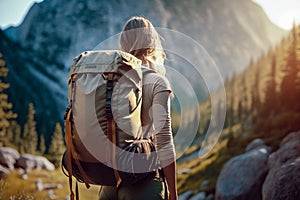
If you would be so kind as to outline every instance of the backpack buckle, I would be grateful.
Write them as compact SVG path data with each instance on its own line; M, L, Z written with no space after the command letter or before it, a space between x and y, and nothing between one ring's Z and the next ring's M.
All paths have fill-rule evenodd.
M113 118L111 107L111 102L113 90L113 78L114 74L113 73L109 73L107 76L106 93L106 115L107 119L109 119Z

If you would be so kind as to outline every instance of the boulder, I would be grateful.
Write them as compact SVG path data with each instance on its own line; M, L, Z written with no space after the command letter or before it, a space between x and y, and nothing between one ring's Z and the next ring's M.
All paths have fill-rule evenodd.
M242 200L258 200L262 199L261 188L268 171L267 165L268 157L270 153L270 148L263 144L255 145L251 144L252 147L247 148L247 152L241 155L235 157L231 159L226 163L219 176L217 181L216 190L216 195L215 199L220 200L226 199L235 200L235 199ZM254 143L258 143L255 140Z
M55 166L46 158L41 156L37 156L29 154L23 154L25 155L21 155L21 156L17 161L17 166L22 168L26 170L24 171L29 171L33 169L42 170L40 169L45 169L49 171L53 171L55 168Z
M52 163L46 158L42 156L36 156L35 161L36 159L36 169L44 169L50 171L56 170L55 169L55 167L53 163Z
M178 174L187 174L192 170L189 168L184 168L180 170L179 169Z
M205 192L201 192L197 194L196 194L189 199L190 200L206 200L206 193Z
M214 195L213 194L209 194L206 198L206 200L213 200L214 199Z
M1 165L0 166L0 179L4 178L5 177L9 174L10 170L6 168Z
M262 139L258 138L254 140L249 144L248 144L246 148L246 152L250 151L251 150L255 149L262 146L265 146L264 141Z
M207 185L208 187L209 181L208 180L204 180L201 184L199 188L201 189L199 190L203 190L206 189Z
M7 147L0 147L0 164L6 167L10 170L13 170L17 159L19 159L20 155L19 152L14 149Z
M62 185L61 184L47 183L43 183L41 178L38 178L36 182L36 186L39 192L40 191L47 190L58 189L62 188Z
M190 190L185 192L184 193L179 195L178 198L180 200L185 200L189 199L189 198L193 193L194 192Z
M262 191L264 200L271 200L275 199L278 200L295 199L299 199L300 195L300 135L300 131L289 134L283 139L278 150L270 155L268 162L269 172L263 185Z
M17 160L16 167L24 169L26 172L31 171L33 168L34 170L35 164L33 157L34 156L29 156L29 154L24 154L26 155L19 156L21 157Z

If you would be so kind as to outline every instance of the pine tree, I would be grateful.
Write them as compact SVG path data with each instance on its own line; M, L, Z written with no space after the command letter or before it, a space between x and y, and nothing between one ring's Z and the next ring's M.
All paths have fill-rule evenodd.
M61 158L62 154L63 155L65 148L63 136L63 133L61 125L58 123L56 123L55 129L52 137L49 149L49 153L50 159L57 167L59 165Z
M231 115L230 108L230 101L231 93L229 92L228 83L228 79L227 81L226 79L225 84L228 87L225 87L226 91L226 115L225 119L224 128L225 128L230 126L230 113Z
M21 151L21 147L22 143L21 134L22 134L21 127L16 121L13 121L12 124L12 129L14 129L14 132L13 143L17 148L19 152Z
M34 118L35 112L35 111L34 107L32 103L30 103L28 109L27 120L24 126L23 135L23 148L24 152L33 154L36 153L37 147L38 138L38 134L36 130L36 122Z
M300 51L300 42L299 38L300 36L300 32L298 31L298 33L295 37L297 37L297 39L296 39L298 43L297 44L296 51L297 59L297 63L296 67L298 72L296 82L296 87L295 98L299 100L300 98L300 57L299 59ZM296 111L300 112L300 101L297 101L297 105L294 107L296 107ZM298 26L297 30L298 30L300 29L300 26Z
M247 77L246 72L243 76L241 84L242 91L241 92L241 96L242 94L241 98L243 106L243 116L242 116L244 123L248 117L249 112L248 103L249 102L248 97L248 89L246 83Z
M292 34L292 43L289 49L288 55L287 57L285 66L284 66L282 72L283 70L284 75L282 79L280 90L280 101L282 109L293 111L297 108L296 105L298 104L299 100L295 94L297 91L297 81L300 68L299 65L299 59L297 53L298 49L297 44L297 34L295 22L293 27Z
M261 101L260 98L260 89L259 91L260 83L260 71L258 68L255 72L254 77L255 75L254 82L252 87L251 96L251 106L252 118L253 116L252 122L255 123L256 121L257 115L260 108Z
M243 114L243 109L244 111L243 106L243 104L241 100L238 101L237 114L238 122L242 122Z
M7 130L8 134L7 139L9 140L10 144L14 145L17 149L20 145L21 137L21 128L19 124L15 121L14 120L10 122L10 125Z
M269 79L266 84L265 97L265 99L262 111L262 116L264 116L266 117L270 115L274 115L275 109L276 109L278 104L277 103L278 97L276 89L277 86L276 81L276 59L275 54L272 59L271 72L269 76Z
M248 102L247 89L246 85L245 78L242 78L239 86L240 91L237 97L238 104L237 107L237 113L238 121L243 125L245 123L246 119L248 116Z
M235 121L235 87L236 76L234 73L233 75L230 82L228 83L227 94L226 93L227 99L227 103L226 118L227 124L230 128L234 125Z
M43 134L41 134L40 136L39 149L38 147L39 152L43 155L45 153L46 149L45 139Z
M7 76L8 72L8 68L5 67L5 62L2 58L2 54L0 52L0 146L4 146L8 143L7 138L7 128L9 127L11 118L12 119L14 119L18 116L16 114L12 112L12 103L9 103L8 100L8 95L3 93L4 90L9 88L9 84L4 82L3 79Z

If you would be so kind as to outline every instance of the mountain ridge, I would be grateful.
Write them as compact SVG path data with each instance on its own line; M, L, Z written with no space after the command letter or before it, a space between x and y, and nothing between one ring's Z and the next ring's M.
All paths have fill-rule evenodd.
M11 89L7 92L14 103L16 112L22 117L26 116L26 110L23 99L22 84L17 83L27 82L26 102L34 102L37 111L38 131L49 135L52 131L51 127L58 121L62 121L62 117L67 100L67 86L68 68L71 63L72 58L82 51L93 49L100 42L111 36L120 32L123 25L130 16L142 14L150 19L156 27L163 27L178 31L188 35L201 44L206 49L218 66L224 79L233 73L244 69L250 59L258 56L272 45L279 41L285 32L270 22L261 8L250 0L239 1L235 0L231 1L219 0L212 1L206 0L198 1L194 0L186 1L165 1L159 0L153 1L147 0L140 4L132 0L124 2L116 0L108 2L97 0L90 0L85 3L78 0L72 0L68 2L62 2L58 0L47 0L34 4L20 26L4 30L1 40L0 50L3 54L10 72L7 78L7 82L11 83ZM4 44L8 41L12 43L10 47L24 57L16 57ZM29 69L27 75L21 76L17 74L24 69ZM34 84L29 84L31 80L40 80ZM24 62L28 57L33 60ZM22 68L16 67L23 64ZM34 95L29 93L38 93Z

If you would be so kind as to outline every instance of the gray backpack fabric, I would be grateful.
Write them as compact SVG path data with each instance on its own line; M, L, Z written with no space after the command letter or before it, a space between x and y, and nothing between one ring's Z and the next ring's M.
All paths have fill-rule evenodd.
M138 153L146 153L146 159L151 159L149 163L157 163L157 158L155 154L154 157L147 156L156 149L150 141L136 139L142 139L141 109L142 101L142 79L143 75L142 70L141 61L130 54L116 50L104 51L88 51L84 52L74 59L70 72L69 87L68 92L69 106L65 114L66 124L66 140L67 148L62 160L62 165L68 172L69 179L75 176L77 180L85 182L88 188L88 184L107 185L118 185L118 176L121 176L114 169L119 163L118 170L122 171L122 167L127 170L128 166L126 163L130 157L130 165L135 167L135 161L140 163L141 157L134 159L130 151ZM129 180L137 178L135 170L130 173L121 173L122 178ZM114 159L120 154L123 158L118 164ZM141 170L137 173L146 175L148 174ZM72 181L69 180L71 193L72 193ZM156 171L152 168L148 170ZM123 149L129 149L124 152Z
M109 73L114 73L113 90L111 97L111 108L114 119L117 125L117 135L118 133L117 143L118 147L123 148L127 145L126 140L132 140L138 137L141 132L141 119L140 121L142 98L142 78L141 61L130 54L120 51L91 51L82 53L79 57L75 59L70 72L70 77L76 75L76 81L73 88L72 82L69 85L69 102L72 102L74 126L73 125L74 133L73 139L75 147L78 151L79 160L90 162L109 162L109 159L104 154L98 152L105 152L110 143L106 135L107 134L106 97L107 77Z

